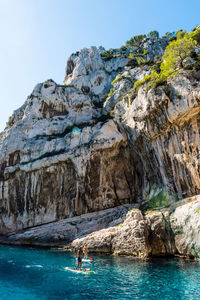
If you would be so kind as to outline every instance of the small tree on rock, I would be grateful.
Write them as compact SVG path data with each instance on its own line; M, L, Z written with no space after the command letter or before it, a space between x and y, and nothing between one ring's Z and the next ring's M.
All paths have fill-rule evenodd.
M160 38L159 37L159 32L155 30L154 31L150 31L148 34L148 37L153 40L156 39Z
M182 68L184 68L183 62L185 58L189 57L194 50L197 44L197 42L189 36L187 34L181 39L176 40L178 41L172 41L167 47L163 56L163 61L161 65L161 71L168 74L173 73Z

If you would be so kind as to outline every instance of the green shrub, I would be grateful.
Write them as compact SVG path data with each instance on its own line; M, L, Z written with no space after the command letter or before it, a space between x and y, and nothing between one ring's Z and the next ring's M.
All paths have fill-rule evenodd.
M128 56L130 60L129 62L133 60L133 67L147 64L148 63L147 61L144 57L147 53L148 52L144 49L136 49L138 50L134 53L129 53L129 56Z
M147 210L145 213L145 215L149 214L150 213L154 213L158 211L154 210Z
M132 58L134 59L129 59L128 64L127 62L127 66L129 66L133 68L138 66L138 64L136 58Z
M200 207L196 209L195 212L196 213L200 211Z
M126 76L121 75L123 76L119 76L114 79L111 83L113 85L117 82L123 79L127 79L131 81L130 76L126 75Z
M199 46L200 44L200 28L196 29L196 30L191 32L190 35L191 38L196 41Z
M129 53L129 59L132 59L130 60L135 59L135 57L134 53Z
M102 53L101 52L101 56L106 60L109 60L113 58L113 55L112 50L107 50Z
M129 210L129 212L134 211L136 211L136 208L131 208L133 209Z
M150 88L154 88L154 89L160 85L161 85L165 84L167 80L167 76L164 74L160 74L154 70L153 70L151 74L150 75L146 75L143 79L135 82L133 88L136 93L138 92L139 88L145 85L146 85L146 90L147 92ZM135 93L134 94L135 96Z
M197 73L200 69L200 57L198 58L197 58L195 63L193 67L193 71L197 71Z
M155 31L150 31L147 36L151 39L158 39L159 38L159 34L158 31L154 30Z
M178 30L175 35L178 41L178 39L181 39L185 36L186 32L187 31L179 30Z
M154 82L158 79L159 75L154 69L150 75L146 75L143 79L135 82L134 84L134 88L137 92L139 88L145 84L149 83Z
M111 110L110 113L109 113L111 118L114 118L115 114L115 111L113 110Z
M113 96L114 92L114 88L111 88L109 93L108 96L109 97Z
M141 56L142 57L137 57L136 60L138 64L138 66L145 65L148 63L147 60L146 60Z
M166 32L165 35L167 37L171 37L172 35L172 33L170 32Z
M122 51L126 51L127 50L127 46L121 46L120 49Z
M145 195L144 193L144 197L145 203L147 208L151 210L158 209L160 209L168 206L169 204L169 194L162 188L158 186L154 185L149 189L151 190L146 191Z
M155 57L155 59L149 62L149 66L151 63L151 66L152 64L151 69L156 71L158 73L162 72L161 71L160 67L161 65L162 59L159 57Z
M176 36L171 36L169 39L170 43L171 42L176 40Z
M63 84L64 87L75 88L73 89L79 90L79 88L73 84Z
M146 35L135 35L137 36L133 36L131 39L126 42L126 46L130 47L136 50L140 47L143 41L146 37Z
M190 56L192 52L197 44L197 43L190 35L186 34L184 34L186 35L182 38L175 41L172 41L167 47L163 56L162 62L161 65L161 72L166 74L166 76L169 76L169 74L172 74L184 67L183 64L184 59Z

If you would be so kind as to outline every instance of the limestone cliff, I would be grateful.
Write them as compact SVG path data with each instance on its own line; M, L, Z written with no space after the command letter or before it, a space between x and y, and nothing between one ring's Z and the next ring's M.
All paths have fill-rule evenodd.
M160 62L171 37L142 37L139 45L106 51L101 48L92 47L71 55L67 62L65 78L63 85L56 84L53 80L38 84L22 106L14 112L0 138L0 234L16 236L19 232L36 226L56 222L60 222L64 219L113 208L117 206L130 204L138 207L144 204L145 196L155 186L162 188L173 200L198 195L200 191L199 129L200 119L200 75L198 69L192 70L196 58L185 61L185 67L175 76L168 78L165 83L147 90L145 84L136 91L133 87L135 82L142 80L151 74L153 62ZM122 249L118 239L113 239L112 246L115 253L138 255L145 257L157 251L155 247L151 247L149 239L149 229L157 220L148 223L148 217L144 217L138 210L130 221L128 216L125 225L129 223L140 227L139 234L143 240L138 242L134 248L126 246ZM166 237L165 247L169 249L166 253L176 253L175 249ZM62 242L72 242L68 235L64 235ZM158 243L159 253L162 242L155 238L152 243ZM119 234L125 236L124 226ZM112 235L116 235L116 229L108 229L113 231ZM97 225L97 230L105 227ZM196 54L200 48L195 47ZM113 227L106 222L105 226ZM172 219L172 226L176 226ZM159 213L156 218L160 218ZM71 235L75 238L75 233Z
M130 166L131 154L126 136L118 128L117 123L111 120L109 116L103 114L101 94L104 88L108 86L115 75L117 67L122 67L127 59L121 58L117 59L110 71L110 75L102 79L103 83L102 90L99 83L100 75L96 70L101 70L104 63L99 51L92 47L89 51L84 49L78 56L79 60L78 65L73 71L78 73L72 78L73 84L59 85L50 80L36 86L24 105L16 111L10 119L0 144L1 149L0 156L0 183L1 217L0 229L1 233L9 232L70 217L127 203L133 202L134 165ZM91 92L86 92L86 85L80 88L80 83L86 75L81 76L84 62L86 68L95 68L90 71L95 78L90 86ZM75 87L74 83L74 77L78 79ZM97 92L98 99L92 99Z

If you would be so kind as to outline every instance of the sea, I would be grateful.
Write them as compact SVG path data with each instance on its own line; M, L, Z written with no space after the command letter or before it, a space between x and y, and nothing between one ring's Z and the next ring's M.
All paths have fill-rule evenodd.
M57 249L36 248L28 247L16 247L0 245L0 299L11 300L22 300L43 299L47 300L60 299L80 300L89 299L111 299L116 300L139 299L158 300L171 299L200 299L200 262L181 259L163 258L156 258L149 260L143 260L127 257L116 257L108 255L95 255L89 254L89 259L92 258L92 262L83 262L83 269L94 271L94 273L78 273L64 269L67 267L76 268L76 253L70 253Z

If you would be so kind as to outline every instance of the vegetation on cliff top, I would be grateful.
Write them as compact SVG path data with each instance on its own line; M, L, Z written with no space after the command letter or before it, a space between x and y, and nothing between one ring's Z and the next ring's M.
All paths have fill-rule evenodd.
M105 60L109 60L118 56L125 56L129 58L129 65L134 66L132 67L142 64L146 62L145 58L144 60L144 55L148 54L144 48L144 43L148 40L154 40L159 38L159 34L158 32L154 30L155 31L150 31L147 35L145 34L133 36L130 40L126 41L126 45L123 45L121 48L117 49L111 49L103 51L102 51L101 55ZM102 49L102 46L98 48Z
M171 41L167 47L161 61L160 67L160 71L153 68L151 74L146 76L141 80L135 82L133 90L137 92L140 87L146 84L146 89L155 88L160 85L166 83L169 78L174 76L185 68L184 61L188 58L192 57L199 61L199 54L196 54L195 49L200 43L200 29L198 28L189 34L184 31L178 31L176 35L176 40Z
M200 48L200 28L196 27L191 33L181 30L171 33L169 32L164 35L164 40L168 45L163 56L155 56L154 59L149 59L145 44L149 41L154 44L157 39L159 39L159 33L156 31L152 31L147 35L140 35L134 36L126 42L126 46L122 46L120 49L104 51L101 55L106 59L110 59L122 55L129 57L129 61L127 65L133 68L139 66L141 67L145 66L151 73L147 75L141 80L135 81L129 76L125 76L120 74L112 81L112 85L121 80L130 80L134 87L130 90L130 94L132 101L135 97L140 87L145 86L147 91L151 88L155 88L160 85L165 85L168 79L174 76L183 70L191 68L191 64L194 71L200 69L200 54L196 50L199 45ZM109 94L105 95L105 100L109 97L113 96L114 92L114 88L111 88ZM192 62L195 61L192 66Z

